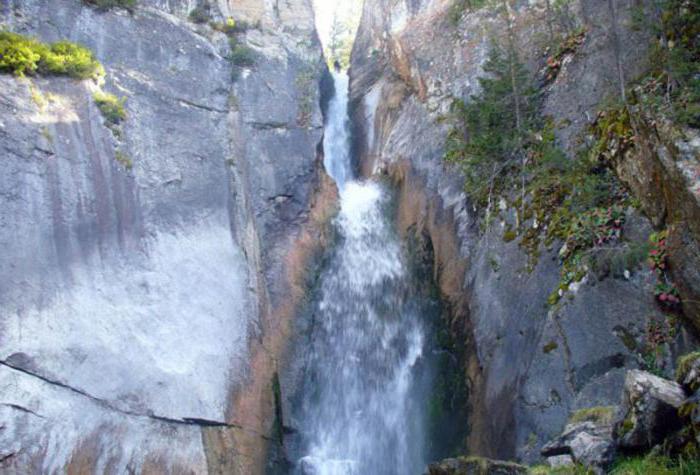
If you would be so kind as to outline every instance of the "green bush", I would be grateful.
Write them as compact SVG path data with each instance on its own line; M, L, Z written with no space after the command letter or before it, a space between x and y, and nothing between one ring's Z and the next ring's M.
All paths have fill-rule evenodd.
M211 22L210 25L214 30L219 31L229 36L234 35L238 33L243 33L248 30L255 26L243 20L239 20L237 21L230 17L223 22Z
M39 74L44 75L64 75L80 79L94 78L104 74L104 70L89 50L82 46L65 41L61 41L51 44L46 44L29 37L5 31L0 31L0 72L11 73L19 76Z
M256 53L249 47L240 43L234 36L230 40L231 51L229 57L230 61L235 65L241 67L251 67L255 65L256 59Z
M137 0L83 0L84 3L88 5L93 6L101 10L107 10L113 8L122 8L132 12L136 8L137 4Z
M123 152L119 150L118 149L115 153L115 158L125 169L130 170L133 168L133 162L129 156Z
M488 0L454 0L448 12L448 16L453 25L457 25L460 21L464 13L468 11L473 11L478 9L486 4Z
M209 22L211 19L210 9L208 5L201 5L196 7L190 12L189 17L190 21L194 23L201 24Z
M96 104L108 125L117 125L126 119L126 112L124 106L126 98L118 98L112 94L100 92L96 92L93 97Z

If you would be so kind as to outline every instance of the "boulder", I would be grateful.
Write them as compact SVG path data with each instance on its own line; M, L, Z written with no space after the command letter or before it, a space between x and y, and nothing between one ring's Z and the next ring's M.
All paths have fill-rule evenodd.
M648 372L637 370L627 372L623 394L623 410L624 418L616 424L614 435L617 445L624 450L647 450L662 442L666 436L680 429L683 425L678 413L686 398L683 388L677 383L656 376Z
M527 467L515 463L502 461L496 461L485 458L477 457L461 457L447 459L431 464L428 468L426 475L524 475L528 473Z
M547 463L551 468L556 469L571 466L575 463L571 455L560 455L547 458Z
M601 471L611 463L615 454L615 446L612 439L612 425L609 420L587 420L568 424L560 436L546 444L541 450L541 454L548 458L569 455L575 462Z

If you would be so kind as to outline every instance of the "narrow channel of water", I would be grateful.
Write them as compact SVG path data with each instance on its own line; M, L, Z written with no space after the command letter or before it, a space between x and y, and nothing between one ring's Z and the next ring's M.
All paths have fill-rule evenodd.
M304 351L305 378L298 412L300 447L294 470L297 475L417 475L423 473L426 462L427 409L433 376L429 319L434 318L435 302L425 298L420 285L412 275L408 257L393 227L390 192L376 180L362 182L353 177L349 151L348 78L343 72L334 75L336 94L329 106L324 146L326 170L336 182L340 191L341 209L334 223L340 240L329 256L321 274L313 308L313 324L308 347Z

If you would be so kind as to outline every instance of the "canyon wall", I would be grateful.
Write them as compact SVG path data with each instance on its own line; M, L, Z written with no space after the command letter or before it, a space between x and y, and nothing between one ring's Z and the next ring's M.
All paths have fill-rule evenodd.
M479 81L492 39L504 41L508 32L506 15L498 11L503 2L488 2L481 8L453 10L461 2L442 0L366 0L351 63L351 101L359 168L364 175L385 174L399 187L399 228L405 233L414 233L431 243L435 252L434 273L444 298L451 307L451 328L464 342L467 356L463 366L470 389L470 419L459 422L471 430L464 452L530 462L538 460L541 446L560 432L573 410L617 403L627 369L644 366L643 353L651 326L668 318L654 298L655 275L644 267L630 270L622 276L588 274L581 282L574 284L557 304L547 301L560 282L559 252L562 243L540 247L540 256L534 265L518 239L503 238L514 223L515 211L504 201L495 222L485 226L464 192L464 179L459 169L443 162L450 106L454 98L466 99L479 92ZM585 39L576 51L566 55L554 80L543 80L547 46L547 2L509 2L516 47L524 63L537 78L541 101L540 112L553 120L558 145L573 159L581 138L594 121L602 104L619 92L617 58L626 78L636 78L646 67L650 31L635 26L633 14L641 2L615 1L617 20L613 30L608 2L597 0L568 1L568 19L584 31ZM654 220L644 207L655 200L648 195L649 179L643 193L631 186L641 201L645 214L634 208L627 209L623 235L643 242L663 220ZM672 207L695 210L679 213L679 222L691 222L697 209L697 177L679 180L685 201L676 193ZM682 328L662 345L667 372L678 353L686 350L693 337ZM684 266L688 275L696 258L687 257ZM697 321L697 313L688 307L685 318ZM619 39L619 56L615 52L614 32ZM634 172L620 177L629 182ZM696 248L688 244L686 257ZM666 172L677 167L667 163ZM686 154L692 162L694 150ZM638 156L628 159L639 164Z
M140 0L132 12L121 9L97 10L78 0L1 0L0 27L47 41L70 40L87 46L106 69L105 85L65 78L0 76L0 208L0 429L0 461L3 473L260 473L267 444L275 436L273 380L307 261L320 241L319 229L335 199L333 186L324 175L320 159L322 127L320 79L326 71L309 0L280 2L219 0L210 4L211 21L223 22L228 16L251 26L237 37L255 53L254 67L232 67L228 37L205 24L194 24L187 16L201 1ZM92 97L98 87L125 98L126 120L119 127L108 127Z

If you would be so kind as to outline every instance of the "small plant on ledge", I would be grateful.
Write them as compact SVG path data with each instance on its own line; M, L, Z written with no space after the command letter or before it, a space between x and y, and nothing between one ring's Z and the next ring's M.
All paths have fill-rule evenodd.
M228 57L233 64L240 67L251 67L255 65L256 55L253 49L239 42L236 38L232 37L230 40L230 45L231 51L229 57Z
M108 10L112 8L121 8L133 12L137 5L137 0L83 0L83 3L96 8L100 10Z
M119 125L122 121L126 119L126 112L124 106L126 98L119 98L112 94L100 92L96 92L93 96L95 102L103 116L107 125L111 127Z
M204 4L196 7L190 12L189 17L190 21L197 24L204 24L210 22L211 18L210 8L208 4Z

